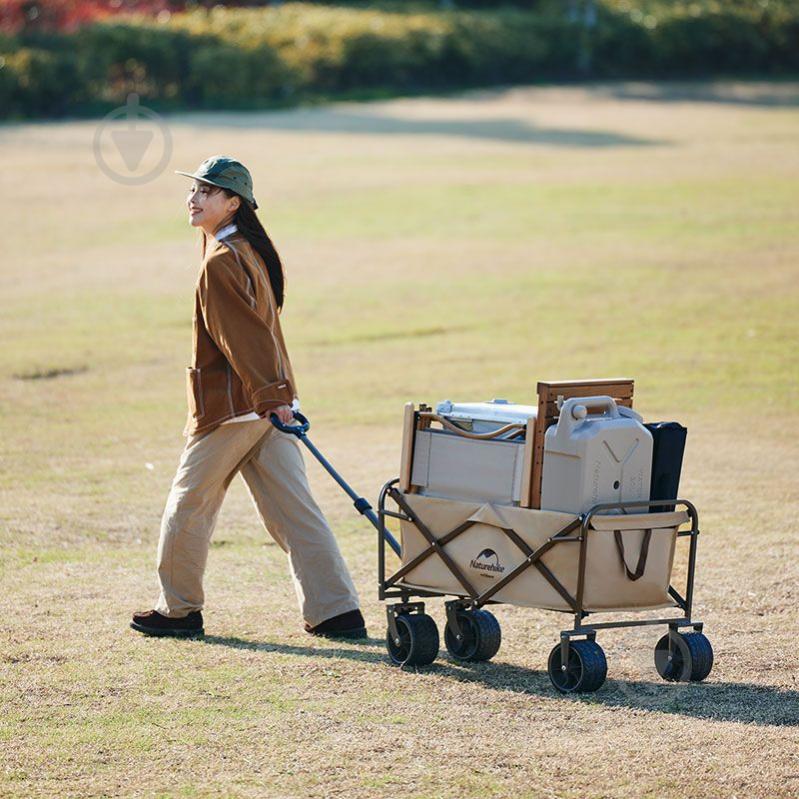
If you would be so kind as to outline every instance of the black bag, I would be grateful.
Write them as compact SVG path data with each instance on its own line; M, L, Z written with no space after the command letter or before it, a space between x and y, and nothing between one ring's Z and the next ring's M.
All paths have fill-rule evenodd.
M677 500L681 469L687 433L687 429L675 421L644 424L653 436L653 455L650 490L650 500ZM674 511L675 505L651 506L650 513Z

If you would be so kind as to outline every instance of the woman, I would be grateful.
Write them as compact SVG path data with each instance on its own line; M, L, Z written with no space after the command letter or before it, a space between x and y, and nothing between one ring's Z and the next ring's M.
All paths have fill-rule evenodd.
M144 634L181 637L203 635L203 576L212 532L225 492L235 474L241 473L265 527L287 555L307 633L354 638L367 636L357 594L330 528L310 492L296 436L279 432L268 418L274 413L287 425L298 407L296 385L282 335L278 314L284 302L284 277L280 259L256 215L251 175L239 161L219 155L206 160L195 173L178 172L194 179L187 200L190 224L203 230L203 261L195 293L192 367L187 370L189 415L185 433L188 437L164 511L158 553L158 573L161 590L155 609L134 614L131 626Z

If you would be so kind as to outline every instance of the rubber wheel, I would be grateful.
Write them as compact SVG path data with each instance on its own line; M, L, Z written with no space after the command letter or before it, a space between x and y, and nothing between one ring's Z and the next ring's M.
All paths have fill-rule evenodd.
M551 682L560 693L581 693L597 691L604 683L607 675L607 663L604 652L596 642L591 640L570 641L567 668L562 670L561 645L556 645L551 651L548 661L548 671Z
M657 643L654 653L655 665L660 676L665 680L675 682L696 682L704 680L709 674L712 669L714 658L712 647L707 637L698 631L690 633L678 633L674 636L675 642L671 658L669 660L669 634L664 635Z
M477 662L490 660L499 650L501 643L501 629L498 621L493 614L485 610L457 611L457 617L463 637L459 641L448 623L445 628L444 635L446 648L454 660L461 662Z
M394 641L389 630L387 630L386 641L389 657L394 664L402 667L407 666L426 666L433 662L438 655L440 642L438 630L433 618L426 614L401 614L396 617L396 624L399 632L400 640L399 645Z

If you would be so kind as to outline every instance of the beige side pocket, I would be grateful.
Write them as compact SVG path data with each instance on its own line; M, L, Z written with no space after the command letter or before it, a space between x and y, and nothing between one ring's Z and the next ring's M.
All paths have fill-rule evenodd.
M201 369L187 368L187 396L189 411L193 418L200 419L204 414L204 406L201 377Z

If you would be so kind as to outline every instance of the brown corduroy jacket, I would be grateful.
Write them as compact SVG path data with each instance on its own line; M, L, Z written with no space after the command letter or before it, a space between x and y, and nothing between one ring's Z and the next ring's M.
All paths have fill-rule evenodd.
M282 405L290 405L296 396L295 382L282 333L275 300L263 261L240 233L235 233L221 241L208 237L202 266L196 286L193 326L193 349L192 366L187 369L187 386L189 413L184 435L190 435L209 431L228 419L254 411L259 414Z

